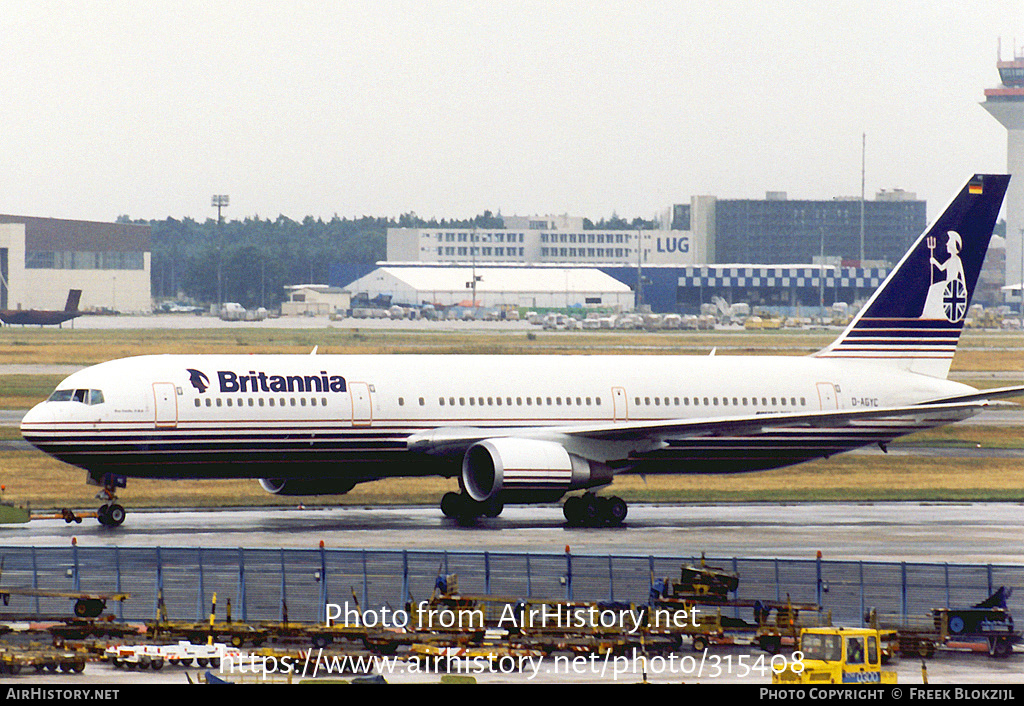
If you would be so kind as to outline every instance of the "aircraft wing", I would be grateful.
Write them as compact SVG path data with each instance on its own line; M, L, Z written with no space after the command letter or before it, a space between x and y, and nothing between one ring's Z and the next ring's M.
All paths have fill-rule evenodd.
M954 421L968 417L989 406L991 398L1024 394L1024 387L1013 387L983 392L926 403L900 407L791 413L773 413L692 419L610 422L597 424L532 427L511 427L493 428L459 427L438 428L411 436L407 441L409 450L435 455L462 453L474 443L485 439L503 437L542 439L570 438L609 441L641 440L656 443L669 439L679 439L698 436L748 435L779 428L835 428L878 419L909 418L949 419Z

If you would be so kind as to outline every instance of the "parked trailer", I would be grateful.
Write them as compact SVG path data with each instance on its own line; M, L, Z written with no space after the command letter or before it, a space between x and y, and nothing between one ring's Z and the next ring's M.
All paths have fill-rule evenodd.
M37 672L58 672L66 674L78 674L85 670L87 659L82 653L60 649L53 647L30 647L26 648L4 647L0 649L0 674L18 674L27 668L33 669Z
M178 666L219 667L223 659L241 660L242 654L240 650L222 643L206 644L194 644L188 641L179 641L175 644L169 645L137 644L133 645L111 645L104 651L103 659L115 667L129 670L142 669L160 670L165 665Z
M1013 646L1021 641L1021 632L1015 630L1013 618L1006 607L1007 590L1003 586L988 598L974 607L963 609L935 608L930 615L905 619L871 610L866 618L870 626L885 633L892 649L904 656L932 657L938 649L959 649L987 653L990 657L999 658L1009 657L1013 651Z
M781 601L743 600L729 598L739 587L739 574L707 565L703 558L698 565L682 564L679 580L663 579L652 581L650 600L658 631L664 632L667 624L671 633L688 636L695 651L702 651L712 645L754 645L771 654L777 654L784 644L795 644L801 628L831 625L831 614L812 604L794 604L791 600ZM752 609L753 622L723 614L724 610ZM669 611L668 617L661 617L663 611Z

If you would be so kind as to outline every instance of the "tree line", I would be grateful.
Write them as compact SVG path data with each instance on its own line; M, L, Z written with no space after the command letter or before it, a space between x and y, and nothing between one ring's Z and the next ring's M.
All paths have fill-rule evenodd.
M282 215L273 220L250 216L242 220L195 220L191 219L133 220L123 215L118 222L148 225L151 230L151 266L152 296L158 300L174 300L183 297L199 303L233 301L249 308L259 307L276 308L286 297L285 286L304 283L328 283L331 265L338 263L371 265L386 258L386 235L388 227L445 228L502 228L502 218L486 211L471 219L422 219L414 213L403 214L397 218L372 217L342 218L336 215L329 220L309 217L296 221ZM640 219L628 220L614 216L594 223L584 220L585 228L614 229L652 228L654 223Z

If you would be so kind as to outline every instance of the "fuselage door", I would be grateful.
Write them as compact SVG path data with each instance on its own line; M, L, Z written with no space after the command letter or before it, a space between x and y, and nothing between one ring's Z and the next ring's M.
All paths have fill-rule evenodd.
M628 410L626 394L624 388L620 387L612 387L614 421L624 421L628 420Z
M369 383L355 382L349 382L348 387L350 394L352 406L352 420L353 426L370 426L372 422L372 403Z
M837 409L838 405L835 387L832 383L828 383L818 382L817 387L821 408L824 411Z
M155 425L159 428L172 428L177 426L178 417L176 386L172 383L153 383L155 418Z

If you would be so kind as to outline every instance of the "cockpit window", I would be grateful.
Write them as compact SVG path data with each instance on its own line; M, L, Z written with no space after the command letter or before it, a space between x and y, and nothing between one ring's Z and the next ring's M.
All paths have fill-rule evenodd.
M58 389L53 392L47 400L51 402L64 402L73 401L82 403L88 405L96 405L104 403L104 397L102 391L98 390L76 389Z

